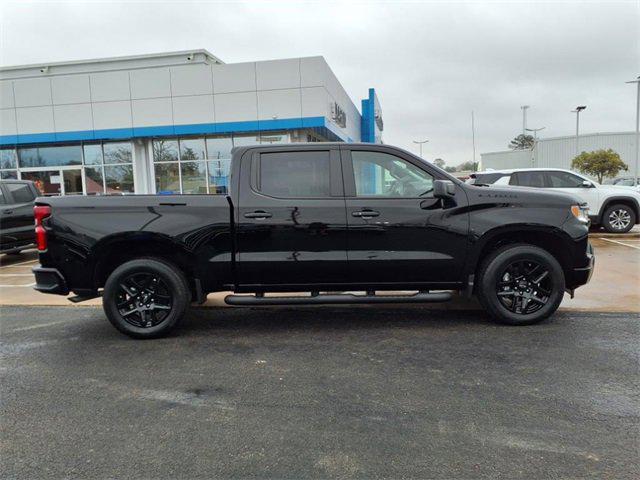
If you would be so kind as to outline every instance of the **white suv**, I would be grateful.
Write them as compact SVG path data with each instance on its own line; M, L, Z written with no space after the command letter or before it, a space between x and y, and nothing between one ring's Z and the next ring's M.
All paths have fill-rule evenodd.
M471 174L466 183L482 185L495 185L545 188L570 193L582 199L588 205L590 218L593 224L602 226L610 233L626 233L640 220L640 194L631 188L611 185L602 185L583 176L569 170L544 168L527 169L493 170Z

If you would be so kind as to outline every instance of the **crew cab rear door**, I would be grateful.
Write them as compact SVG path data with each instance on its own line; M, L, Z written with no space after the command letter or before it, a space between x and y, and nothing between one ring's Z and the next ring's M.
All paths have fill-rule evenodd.
M434 168L431 172L425 162L391 148L380 146L343 146L342 152L347 214L348 234L349 281L358 284L391 284L403 286L433 283L456 283L462 281L462 274L466 259L468 240L469 216L466 208L468 200L462 187L457 186L457 195L449 201L433 198L433 183L440 175Z
M347 274L345 203L338 147L320 145L295 148L283 146L281 150L271 147L248 150L242 157L237 227L238 257L238 283L242 286L260 285L279 286L283 289L297 285L324 285L344 282Z

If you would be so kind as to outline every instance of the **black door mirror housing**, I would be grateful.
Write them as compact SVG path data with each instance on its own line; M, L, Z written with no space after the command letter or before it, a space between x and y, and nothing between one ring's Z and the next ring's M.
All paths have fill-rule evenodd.
M434 191L434 198L447 198L455 196L455 185L452 181L448 180L435 180L433 185Z

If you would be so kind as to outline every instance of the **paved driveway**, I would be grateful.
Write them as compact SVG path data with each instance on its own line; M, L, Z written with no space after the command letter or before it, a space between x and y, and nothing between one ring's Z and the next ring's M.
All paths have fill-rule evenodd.
M2 389L0 467L4 478L327 478L607 478L614 479L639 478L640 418L638 355L640 328L638 314L560 313L551 321L535 326L517 328L493 325L476 312L445 312L416 308L338 308L206 309L193 311L178 336L154 341L135 341L121 335L110 326L99 309L82 307L50 308L0 307Z

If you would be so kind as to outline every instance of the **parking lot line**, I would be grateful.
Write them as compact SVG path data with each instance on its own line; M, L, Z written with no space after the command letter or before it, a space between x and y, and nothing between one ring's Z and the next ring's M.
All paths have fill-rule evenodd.
M28 287L32 287L36 285L35 283L29 283L31 284L17 285L6 285L0 284L0 288L5 288Z
M10 332L15 332L31 330L41 328L43 328L60 324L64 324L69 323L69 320L65 320L61 321L57 321L40 324L23 327L10 330Z
M14 264L8 265L0 265L0 268L7 268L18 267L23 266L23 267L27 264L32 264L34 265L38 263L38 260L27 260L29 261L19 262Z
M638 250L640 250L640 247L621 242L619 241L606 238L600 238L600 240L602 240L613 243L621 245Z

